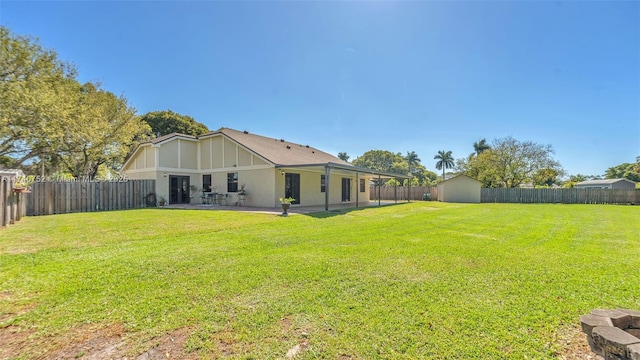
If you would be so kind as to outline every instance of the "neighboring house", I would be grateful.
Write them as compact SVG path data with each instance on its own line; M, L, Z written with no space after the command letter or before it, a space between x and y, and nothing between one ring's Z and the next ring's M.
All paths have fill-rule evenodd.
M356 206L369 203L369 182L372 178L407 177L402 175L384 173L369 169L356 167L334 156L307 145L296 144L280 139L271 138L226 128L198 136L173 133L139 145L123 166L122 171L129 179L156 179L156 194L163 196L171 203L201 203L200 193L190 197L190 185L194 185L207 191L223 194L228 203L237 203L239 190L244 187L247 193L245 205L261 207L278 207L280 197L295 197L294 204L309 205L324 205L349 203Z
M623 178L618 179L613 179L593 180L589 180L580 182L575 185L576 188L589 188L612 189L635 189L637 184L633 181Z
M438 183L438 201L449 202L474 203L480 203L481 199L481 190L482 182L465 175L458 175Z

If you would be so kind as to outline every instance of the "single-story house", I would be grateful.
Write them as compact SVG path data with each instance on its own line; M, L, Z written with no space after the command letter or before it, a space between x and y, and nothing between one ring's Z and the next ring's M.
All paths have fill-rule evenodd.
M437 184L438 190L438 201L447 202L474 203L480 203L481 199L481 188L482 184L481 182L466 175L461 174L453 177L441 182Z
M589 180L580 182L575 185L576 188L589 188L612 189L635 189L637 184L633 181L623 178L617 179L611 179L593 180Z
M198 203L202 202L200 193L194 194L189 190L192 184L206 192L222 194L227 203L239 203L238 191L245 189L246 195L243 205L261 207L279 207L281 197L291 197L296 200L292 203L305 206L324 205L327 211L329 204L352 204L357 207L369 203L369 181L374 178L408 178L404 175L384 173L370 169L358 167L313 147L289 142L283 139L271 138L228 128L221 129L198 136L175 133L157 138L139 145L123 165L122 172L129 179L156 179L156 194L165 198L170 204L189 203Z

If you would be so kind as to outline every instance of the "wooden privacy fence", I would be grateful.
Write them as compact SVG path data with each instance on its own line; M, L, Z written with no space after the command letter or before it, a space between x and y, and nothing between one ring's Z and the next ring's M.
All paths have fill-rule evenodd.
M431 200L437 200L437 186L410 186L410 191L408 186L383 186L379 188L380 190L380 199L383 200L424 200L425 198L424 194L428 194ZM370 201L378 200L378 187L374 185L370 185ZM409 190L411 195L409 198Z
M84 181L74 182L56 181L36 182L32 184L32 191L27 198L26 212L27 216L68 213L118 210L142 208L155 205L155 180L122 180L120 181Z
M517 188L481 188L481 202L494 203L552 203L575 204L640 204L640 190L636 189L607 189L589 188L585 189L571 188L543 189Z
M13 189L15 185L16 179L15 177L7 176L0 176L0 227L4 227L19 221L26 213L26 203L25 199L28 194L15 192Z

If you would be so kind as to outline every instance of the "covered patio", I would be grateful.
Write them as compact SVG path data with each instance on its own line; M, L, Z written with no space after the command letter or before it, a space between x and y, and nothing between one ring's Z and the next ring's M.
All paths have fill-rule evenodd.
M377 205L380 206L382 205L379 188L383 180L388 180L393 178L402 179L410 179L410 176L401 174L383 172L371 169L350 165L346 165L330 162L329 163L290 165L275 165L276 169L283 175L289 170L303 170L311 172L324 173L325 177L325 187L326 185L324 204L324 211L330 211L330 201L329 197L331 192L332 186L337 186L331 182L331 175L355 175L357 187L362 175L365 180L376 180L378 185L377 200ZM370 199L359 199L359 191L355 191L355 209L364 206L373 206ZM332 209L341 207L345 205L348 207L353 207L353 204L331 204ZM393 203L398 203L396 199ZM312 208L315 206L309 206Z

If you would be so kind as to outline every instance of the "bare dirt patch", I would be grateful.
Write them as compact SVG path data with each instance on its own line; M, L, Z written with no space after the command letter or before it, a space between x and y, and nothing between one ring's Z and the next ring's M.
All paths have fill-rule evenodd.
M34 331L25 331L16 326L10 326L0 329L0 359L7 359L17 357L45 359L83 359L87 360L110 359L162 360L171 359L198 359L198 354L185 352L185 344L192 331L188 328L177 329L148 341L142 348L149 349L141 353L134 349L134 334L127 333L123 325L117 324L107 327L98 328L94 325L82 326L59 336L36 338L32 337ZM135 349L140 349L137 345Z
M567 360L601 360L602 358L591 351L584 333L577 328L568 328L561 331L559 340L562 346L562 348L557 355L558 359Z
M57 336L49 339L48 343L53 345L53 351L48 351L47 358L62 359L107 359L119 358L124 351L126 346L124 339L125 330L123 325L116 324L105 328L99 328L89 325L82 326L67 333L61 336Z
M185 344L193 330L189 328L181 328L166 334L158 338L153 341L156 345L140 355L135 359L140 360L149 360L172 359L197 359L198 357L196 353L189 353L185 352Z
M34 331L24 331L18 326L11 325L4 327L0 328L0 359L6 359L14 357L18 354L23 347L28 341L28 339L33 332Z

